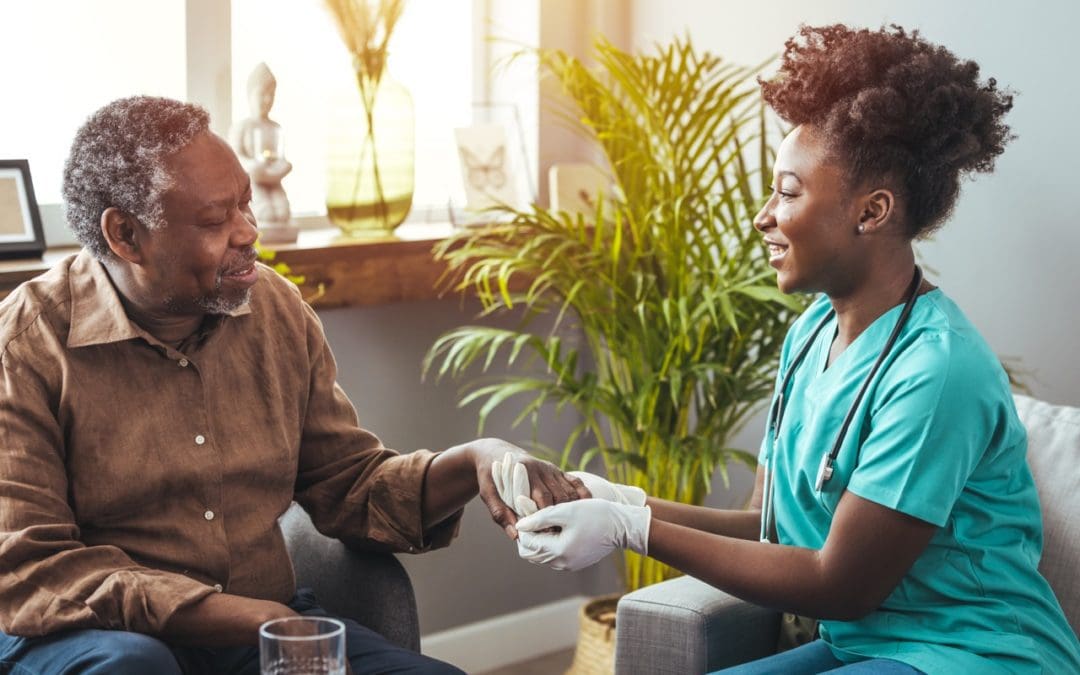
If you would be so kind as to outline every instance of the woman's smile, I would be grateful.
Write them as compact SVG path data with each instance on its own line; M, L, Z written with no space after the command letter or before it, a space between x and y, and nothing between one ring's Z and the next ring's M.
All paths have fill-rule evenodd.
M769 262L771 266L778 267L784 258L789 247L765 237L765 241L769 255Z

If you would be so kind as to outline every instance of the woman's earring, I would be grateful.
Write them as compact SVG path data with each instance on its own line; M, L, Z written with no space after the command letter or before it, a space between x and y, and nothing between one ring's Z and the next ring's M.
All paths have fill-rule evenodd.
M857 226L857 232L861 234L865 232L865 225L861 223Z

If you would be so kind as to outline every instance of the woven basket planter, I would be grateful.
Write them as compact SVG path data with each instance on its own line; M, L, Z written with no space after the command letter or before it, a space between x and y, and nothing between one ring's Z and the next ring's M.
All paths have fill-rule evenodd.
M579 613L579 635L572 664L565 675L610 675L614 673L616 605L622 594L614 594L594 598L583 605Z

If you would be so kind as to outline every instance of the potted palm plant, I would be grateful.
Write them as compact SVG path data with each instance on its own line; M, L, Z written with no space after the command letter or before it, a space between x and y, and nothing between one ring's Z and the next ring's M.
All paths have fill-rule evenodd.
M530 210L505 209L512 222L458 234L438 247L457 288L476 292L487 315L526 309L517 330L467 325L440 336L426 355L425 370L456 378L503 360L510 365L509 375L476 379L467 386L460 404L480 403L481 426L491 410L511 399L522 404L519 422L570 406L581 419L561 450L555 451L564 467L599 461L610 480L641 487L652 496L700 505L717 470L727 479L726 466L732 460L754 466L755 455L729 447L728 439L771 392L782 339L803 301L778 292L764 246L750 223L770 185L774 149L754 77L759 69L739 67L695 49L687 37L644 55L631 55L600 39L595 46L596 70L559 51L541 51L541 65L562 84L564 113L603 152L612 187L587 217L533 206ZM627 591L673 576L672 569L628 551L623 568ZM542 314L554 315L556 329L536 329L534 319ZM527 367L527 360L538 360L544 368Z

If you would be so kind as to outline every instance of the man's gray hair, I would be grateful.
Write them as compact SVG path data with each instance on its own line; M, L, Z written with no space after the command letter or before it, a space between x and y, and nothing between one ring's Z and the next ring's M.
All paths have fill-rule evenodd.
M172 182L165 168L166 158L187 145L196 135L209 131L209 116L205 109L197 105L160 97L136 96L113 101L92 114L76 134L64 170L62 189L68 225L80 243L100 260L110 256L110 250L101 230L101 215L107 208L114 207L136 218L148 228L155 229L165 225L161 198Z

